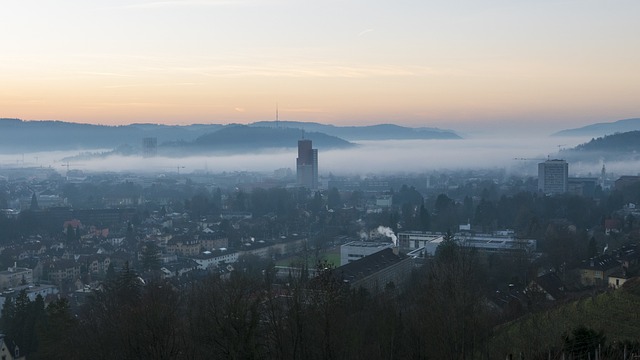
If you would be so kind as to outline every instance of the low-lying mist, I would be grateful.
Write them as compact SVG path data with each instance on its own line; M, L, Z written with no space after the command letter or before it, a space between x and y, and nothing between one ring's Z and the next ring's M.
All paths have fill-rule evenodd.
M321 176L330 173L337 175L410 173L422 173L437 170L482 169L504 169L515 174L537 175L537 162L550 158L555 158L559 149L573 147L588 140L582 138L536 137L514 138L510 137L454 140L408 140L360 141L356 148L336 150L319 150L319 169ZM187 174L198 172L208 172L213 173L243 171L268 172L282 168L290 168L295 171L297 148L273 149L253 154L193 156L179 158L163 157L144 158L139 156L112 156L87 160L69 161L68 169L89 172L106 172L175 173ZM71 156L78 155L78 151L59 151L5 155L0 155L0 167L50 167L65 175L68 163L61 159ZM570 176L598 175L603 163L597 159L592 162L570 163ZM639 168L637 163L621 162L606 164L608 171L624 174L636 174ZM101 149L92 152L106 151Z

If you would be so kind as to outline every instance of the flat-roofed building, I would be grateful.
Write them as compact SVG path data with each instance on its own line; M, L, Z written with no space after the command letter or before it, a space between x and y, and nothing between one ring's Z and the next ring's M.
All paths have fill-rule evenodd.
M422 248L435 241L442 241L444 235L425 232L411 231L406 232L402 232L398 233L398 237L399 247L403 250L410 251Z
M413 267L413 259L401 253L397 253L397 248L386 248L378 252L341 266L333 270L333 275L336 280L353 289L363 288L373 293L384 291L388 286L392 285L395 287L402 286L408 279Z
M341 245L340 254L341 252L341 260L340 264L341 266L360 259L378 252L388 248L392 248L394 244L385 242L356 241L354 241Z
M14 265L13 267L9 267L6 271L0 271L0 288L8 288L15 287L21 284L29 284L33 282L33 273L32 269L24 268L20 268Z
M473 248L483 252L513 253L524 252L529 253L535 251L537 246L536 240L530 239L520 239L515 237L512 231L505 231L492 234L481 234L461 233L454 235L454 241L460 246ZM437 248L444 240L444 236L430 233L419 233L399 233L398 237L402 249L410 249L412 254L424 254L424 256L434 256ZM403 246L403 242L409 241L409 245Z
M568 164L565 160L553 159L538 164L538 190L545 194L560 194L568 192Z
M509 253L516 252L532 252L536 250L537 246L537 241L533 239L521 239L517 238L510 233L505 234L456 234L456 240L460 245L474 248L480 251Z

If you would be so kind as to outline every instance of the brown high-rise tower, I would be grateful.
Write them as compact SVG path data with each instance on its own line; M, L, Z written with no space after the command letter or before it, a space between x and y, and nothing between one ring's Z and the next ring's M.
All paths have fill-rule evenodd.
M298 141L298 155L296 167L297 171L297 181L298 185L313 189L317 188L318 182L318 156L317 149L312 149L312 141L308 139L302 139Z

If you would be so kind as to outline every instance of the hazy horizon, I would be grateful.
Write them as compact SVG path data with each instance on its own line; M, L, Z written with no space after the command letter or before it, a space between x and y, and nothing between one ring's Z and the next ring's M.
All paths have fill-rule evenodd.
M350 149L325 150L319 152L319 174L326 177L329 173L339 176L361 175L420 174L436 171L502 169L515 175L537 176L537 163L548 158L555 158L560 147L567 148L586 142L588 138L564 137L538 137L531 136L518 138L504 137L451 140L405 140L357 141L358 146ZM69 161L69 169L87 172L176 173L180 167L180 174L215 173L242 171L268 173L281 168L290 168L295 175L295 159L297 155L295 148L265 150L259 153L202 155L183 157L171 157L111 156L101 159ZM67 163L62 159L87 151L103 152L111 149L80 150L0 155L0 169L27 167L50 167L65 176ZM569 170L571 176L598 176L603 163L597 158L591 163L570 163ZM635 175L640 165L626 161L605 163L609 172Z
M303 122L315 123L324 125L345 126L365 126L387 124L403 126L413 128L434 128L447 131L452 131L463 138L470 139L492 138L497 136L512 135L518 136L524 132L528 136L532 135L541 137L550 136L563 130L575 129L598 123L613 123L617 121L635 118L640 118L640 115L623 119L610 119L583 124L575 127L565 126L561 122L551 127L546 124L541 124L534 121L527 128L523 128L518 124L499 124L498 126L482 125L458 125L451 127L440 127L429 124L405 124L401 122L383 121L378 122L356 123L333 123L320 121L307 121L292 119L278 119L282 122ZM199 125L220 125L224 126L237 124L242 125L248 125L261 122L271 122L276 121L276 118L270 118L250 120L243 122L208 121L196 122L185 122L181 123L167 122L163 123L151 121L144 122L140 121L134 121L116 124L100 122L95 123L86 121L72 121L64 119L27 119L12 117L6 117L0 116L0 119L16 119L29 122L57 121L81 124L104 126L153 125L182 126ZM604 133L600 136L608 135Z

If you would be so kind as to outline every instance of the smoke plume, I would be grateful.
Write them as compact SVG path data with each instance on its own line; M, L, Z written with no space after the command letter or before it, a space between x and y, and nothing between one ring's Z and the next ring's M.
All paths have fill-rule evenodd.
M391 228L382 226L379 226L377 229L378 233L379 233L384 236L391 238L395 248L396 245L397 247L397 236L396 236Z

